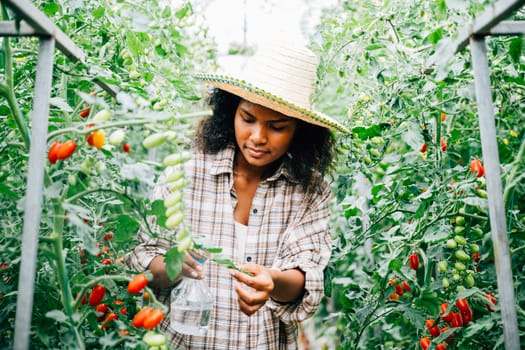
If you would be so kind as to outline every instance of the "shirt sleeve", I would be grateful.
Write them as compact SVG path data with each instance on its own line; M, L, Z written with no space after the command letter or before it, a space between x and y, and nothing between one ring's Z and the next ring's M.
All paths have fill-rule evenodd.
M141 227L137 235L138 243L136 247L131 252L127 253L124 257L126 263L129 268L138 272L142 272L147 270L152 260L159 255L163 255L171 248L171 244L168 240L151 236L144 227ZM162 174L153 191L151 197L152 202L159 199L163 199L170 193L168 188L165 183L166 176L173 170L168 168L166 172ZM148 218L149 225L153 231L160 233L161 229L158 225L154 216Z
M271 299L266 304L284 324L303 321L315 313L324 294L324 270L329 261L331 253L331 241L329 225L330 210L329 208L331 193L327 184L321 193L311 195L310 200L306 201L298 214L294 224L289 227L283 238L277 259L272 267L282 270L297 268L305 272L305 291L303 297L296 302L288 303L280 303Z

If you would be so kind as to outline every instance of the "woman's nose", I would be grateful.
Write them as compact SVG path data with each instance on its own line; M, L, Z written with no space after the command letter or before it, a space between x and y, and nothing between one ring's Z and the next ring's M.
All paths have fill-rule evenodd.
M264 126L258 125L254 125L250 137L252 141L256 144L262 144L266 143L267 138L266 137L266 130Z

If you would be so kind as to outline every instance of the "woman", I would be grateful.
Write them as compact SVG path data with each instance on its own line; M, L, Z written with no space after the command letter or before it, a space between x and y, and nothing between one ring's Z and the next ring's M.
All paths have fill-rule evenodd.
M205 349L296 349L297 323L313 315L323 297L323 271L330 257L329 214L330 189L323 177L332 163L334 140L329 128L346 132L345 128L333 119L311 110L309 98L314 88L317 64L316 56L307 49L276 45L260 50L248 63L242 75L199 74L199 78L216 86L209 100L214 114L200 123L196 131L194 159L185 165L185 173L190 184L185 190L185 225L193 234L204 235L217 247L222 248L222 255L242 266L250 275L227 269L210 261L203 266L188 253L180 277L204 278L215 298L207 333L201 337L180 334L170 327L169 318L163 320L162 328L168 332L173 348ZM159 297L169 305L169 290L176 282L167 277L163 255L170 247L168 242L140 234L141 244L126 258L130 267L139 271L148 269L152 272ZM161 184L156 195L161 198L167 196L168 190Z

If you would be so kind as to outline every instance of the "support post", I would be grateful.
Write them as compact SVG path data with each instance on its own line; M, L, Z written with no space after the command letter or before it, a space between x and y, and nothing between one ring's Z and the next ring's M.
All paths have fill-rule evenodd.
M477 37L473 36L470 40L474 77L476 97L478 108L480 133L488 195L489 214L494 253L500 304L503 326L505 346L505 350L520 350L520 344L515 303L515 297L508 240L507 235L505 205L503 201L503 195L494 113L491 91L490 76L484 36Z
M55 41L53 37L41 37L40 41L35 83L34 103L31 115L31 139L27 181L24 210L24 218L19 279L17 300L14 347L15 350L25 350L29 348L29 338L32 314L38 241L42 205L43 183L46 156L45 155L48 124L49 104L51 89Z

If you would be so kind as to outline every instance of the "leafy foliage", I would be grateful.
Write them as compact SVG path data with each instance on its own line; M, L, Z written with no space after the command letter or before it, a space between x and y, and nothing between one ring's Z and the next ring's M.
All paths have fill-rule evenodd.
M339 6L325 12L313 45L322 56L322 66L319 73L323 93L317 96L317 105L329 114L345 116L352 134L340 138L340 164L334 176L334 189L338 202L334 209L334 253L327 274L327 292L330 297L317 318L326 320L325 334L336 335L331 345L340 349L389 348L414 348L421 337L430 336L424 322L434 318L441 329L448 324L439 317L441 303L453 304L459 297L467 297L473 309L473 321L463 328L454 328L453 346L461 349L498 347L502 340L500 313L488 311L486 293L498 293L484 178L470 172L471 159L482 159L476 104L473 89L472 66L468 50L455 54L453 44L455 34L484 8L485 2L438 1L434 2L378 1L343 1ZM524 169L523 87L522 38L504 37L489 39L488 46L504 190L510 249L514 253L522 250L525 219L524 184L520 175ZM518 312L521 325L525 297L520 279L523 254L512 254L512 260ZM415 272L407 261L414 252L420 257L420 266ZM435 346L446 337L433 340ZM406 281L409 289L399 287Z

